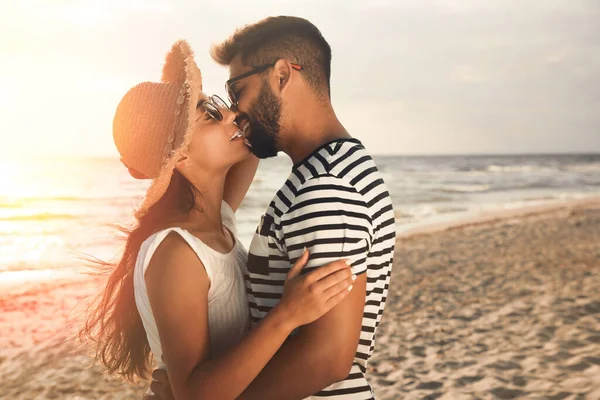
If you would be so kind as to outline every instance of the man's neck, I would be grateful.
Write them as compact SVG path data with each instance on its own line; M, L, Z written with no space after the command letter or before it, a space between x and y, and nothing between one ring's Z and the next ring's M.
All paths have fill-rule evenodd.
M318 120L305 119L297 125L293 131L288 134L284 143L281 143L282 149L291 159L294 164L297 164L306 158L317 149L330 142L339 139L349 139L351 137L339 120L333 114L331 117Z

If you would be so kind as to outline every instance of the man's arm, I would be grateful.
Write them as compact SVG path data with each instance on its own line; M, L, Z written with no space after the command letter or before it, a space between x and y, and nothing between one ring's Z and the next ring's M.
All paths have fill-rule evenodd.
M309 180L300 189L292 206L282 219L282 227L289 256L291 260L299 256L302 248L307 245L311 253L311 262L306 269L319 267L336 258L352 258L353 270L358 276L351 294L340 304L318 320L301 328L296 336L290 337L239 399L301 399L309 396L348 376L358 347L362 324L366 293L366 258L372 239L372 224L367 207L362 198L352 187L339 178L327 176Z
M288 339L259 375L239 398L244 400L255 399L259 400L303 399L348 376L356 351L360 334L366 287L366 274L362 274L357 279L351 293L343 302L317 321L302 327L299 334Z
M251 153L246 159L233 166L229 171L226 178L224 190L223 199L232 209L235 212L243 200L251 184L257 170L259 162L258 158Z

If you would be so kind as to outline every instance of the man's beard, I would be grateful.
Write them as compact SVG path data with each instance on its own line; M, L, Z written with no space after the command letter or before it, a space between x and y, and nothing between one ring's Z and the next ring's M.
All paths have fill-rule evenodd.
M257 157L262 159L276 156L279 150L277 144L280 129L281 103L280 101L271 90L267 82L263 81L258 95L248 114L251 126L251 133L249 141L252 146L251 150Z

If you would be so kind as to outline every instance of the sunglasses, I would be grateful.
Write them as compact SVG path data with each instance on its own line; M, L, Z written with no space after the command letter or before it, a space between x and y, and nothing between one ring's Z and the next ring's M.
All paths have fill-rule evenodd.
M230 108L224 100L217 95L213 95L209 97L209 100L200 100L197 105L197 107L203 107L206 113L212 118L217 121L221 121L224 119L223 115L219 109L230 110Z
M239 99L237 97L231 86L232 84L250 76L263 72L270 68L275 66L280 59L278 59L272 63L266 64L256 67L249 71L233 78L229 79L225 84L225 89L232 107L237 108ZM292 68L298 71L302 70L302 66L298 64L291 63Z

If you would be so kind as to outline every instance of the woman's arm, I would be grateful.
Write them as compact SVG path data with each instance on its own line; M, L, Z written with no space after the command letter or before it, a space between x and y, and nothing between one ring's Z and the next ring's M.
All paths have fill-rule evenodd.
M293 329L301 325L315 321L349 294L348 286L352 283L350 268L342 261L301 276L300 272L308 259L307 251L290 271L282 300L243 340L218 359L210 359L210 338L208 328L208 301L209 279L201 262L193 251L181 237L172 233L159 246L152 259L146 273L146 280L149 298L158 329L163 353L163 360L167 367L171 389L175 399L235 399L248 387L284 342Z
M231 167L226 178L223 198L232 209L235 212L244 198L253 180L259 163L259 159L251 153L245 160Z

